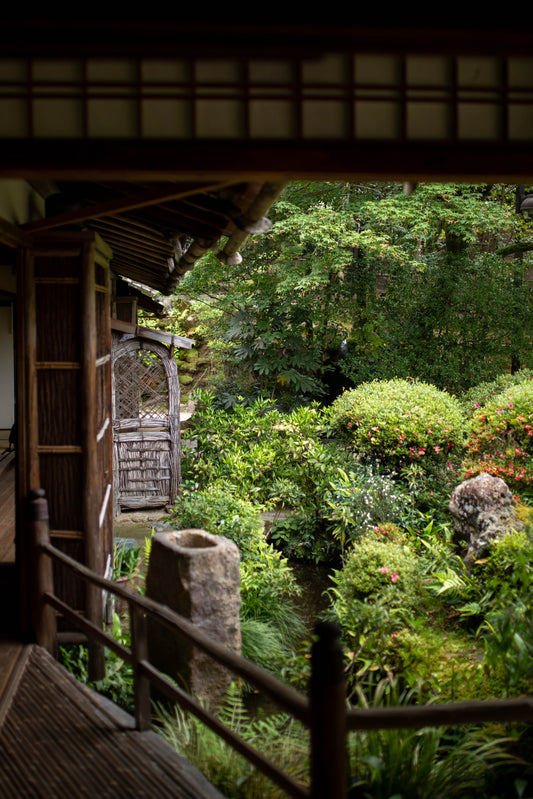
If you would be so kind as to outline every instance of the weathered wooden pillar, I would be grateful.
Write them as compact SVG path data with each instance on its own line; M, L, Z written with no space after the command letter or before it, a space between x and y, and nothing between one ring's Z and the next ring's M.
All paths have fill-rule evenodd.
M36 489L30 492L29 503L29 520L31 539L32 569L33 575L31 604L33 629L38 644L42 646L53 656L56 642L56 619L54 609L43 601L44 592L53 593L53 575L51 559L39 550L40 545L49 543L49 526L48 505L43 489Z
M312 668L310 690L311 718L311 799L345 799L347 794L346 779L346 687L344 678L342 649L339 640L339 631L337 625L327 622L321 622L316 627L317 639L312 648Z

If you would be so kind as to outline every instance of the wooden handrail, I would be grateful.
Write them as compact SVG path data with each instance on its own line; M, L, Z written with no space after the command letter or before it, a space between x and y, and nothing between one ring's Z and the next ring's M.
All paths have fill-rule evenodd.
M253 683L282 707L303 723L309 725L309 701L299 693L274 677L212 639L185 619L171 609L97 574L49 544L39 544L37 550L66 565L83 578L144 610L170 629L176 630L195 645L244 679ZM77 614L54 595L46 592L44 599L71 620L76 621ZM109 642L114 640L105 633L92 625L80 616L79 626L92 635L96 636L108 646L113 649Z
M44 492L40 489L32 493L32 512L30 521L35 557L34 572L37 590L34 602L34 623L37 641L52 653L55 645L55 616L51 611L56 610L79 627L91 639L107 647L133 666L136 722L138 730L150 728L149 683L194 714L291 796L301 799L346 799L345 749L346 731L433 727L488 722L533 721L533 699L487 700L429 705L347 709L342 664L342 655L337 636L331 625L317 626L318 639L313 646L310 700L240 656L214 641L171 609L99 575L49 544L48 518ZM170 629L178 632L211 657L245 680L255 685L285 710L311 730L311 788L310 792L244 741L189 695L168 679L147 660L146 615L152 616ZM89 620L83 617L53 593L51 560L64 564L85 580L127 601L131 620L132 648L125 647Z
M192 697L167 678L148 661L145 616L150 615L169 628L180 633L213 658L247 681L252 683L292 715L308 726L310 722L309 702L305 697L235 653L215 642L174 611L119 584L102 577L54 547L46 539L47 520L43 515L44 492L33 493L33 513L44 518L39 523L31 522L34 539L33 545L40 571L47 576L45 581L37 579L39 606L56 611L79 627L90 639L109 648L125 661L133 666L136 726L141 731L149 729L151 725L149 684L151 684L173 701L191 712L287 793L296 799L317 799L322 795L309 790L279 768L230 729ZM122 645L88 619L83 617L53 593L50 582L51 560L61 563L92 584L126 600L129 608L132 634L132 649ZM49 622L44 640L40 620L45 614L35 615L37 641L53 652ZM338 799L336 794L330 794L332 799Z
M352 709L347 712L347 726L349 730L369 730L432 727L490 722L533 722L533 698L524 697L506 700L483 700L441 704L413 706L382 707L363 709Z

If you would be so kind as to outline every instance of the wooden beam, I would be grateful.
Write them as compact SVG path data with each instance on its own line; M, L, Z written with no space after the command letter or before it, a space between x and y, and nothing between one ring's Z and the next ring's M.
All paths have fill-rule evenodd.
M180 142L178 147L173 140L22 140L4 139L0 151L0 172L6 177L71 179L158 180L190 180L199 179L236 183L240 181L315 180L337 179L359 181L383 180L390 181L455 180L469 182L501 182L530 184L533 178L533 149L529 141L462 142L444 141L310 141L242 141Z
M434 25L434 15L427 20L417 9L416 17L403 10L401 16L387 13L387 21L376 13L357 6L356 16L343 11L342 22L326 22L323 13L318 17L306 9L305 21L285 13L281 25L247 17L241 21L228 21L226 13L223 18L210 11L210 20L182 14L176 18L168 14L157 19L131 16L112 19L107 16L80 20L22 18L15 21L6 19L0 27L0 47L4 56L51 57L118 57L139 56L160 58L179 55L183 57L251 57L272 59L302 56L312 57L322 52L337 52L355 48L360 52L391 53L411 52L431 54L438 52L465 54L531 54L531 40L527 24L521 26L513 21L507 24L501 16L495 21L484 13L474 26L466 20L460 24L443 16L441 25Z
M1 244L14 248L27 247L31 246L31 237L19 227L8 222L0 217L0 244Z
M111 328L119 332L128 333L134 336L139 337L169 345L172 345L187 349L191 349L194 345L194 340L181 336L150 328L144 327L112 318L111 323Z
M125 197L89 205L79 210L67 212L36 221L27 223L23 226L26 231L42 231L99 218L159 204L195 195L205 191L215 191L230 185L232 181L223 180L208 184L188 183L180 187L179 191L169 191L168 185L161 189L149 190Z

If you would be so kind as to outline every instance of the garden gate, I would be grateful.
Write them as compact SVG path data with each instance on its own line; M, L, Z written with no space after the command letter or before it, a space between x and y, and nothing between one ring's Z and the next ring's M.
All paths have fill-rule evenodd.
M180 478L180 429L179 412L180 392L176 362L170 350L164 345L139 337L126 339L117 345L113 354L114 476L115 515L122 510L165 506L175 501Z

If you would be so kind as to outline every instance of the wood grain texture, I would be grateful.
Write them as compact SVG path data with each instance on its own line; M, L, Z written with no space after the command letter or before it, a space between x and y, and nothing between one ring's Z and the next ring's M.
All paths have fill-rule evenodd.
M1 728L0 741L0 795L4 797L75 797L91 799L138 797L168 799L222 799L221 795L194 769L153 732L140 733L133 729L133 719L80 684L39 647L35 646L30 649L27 663Z

